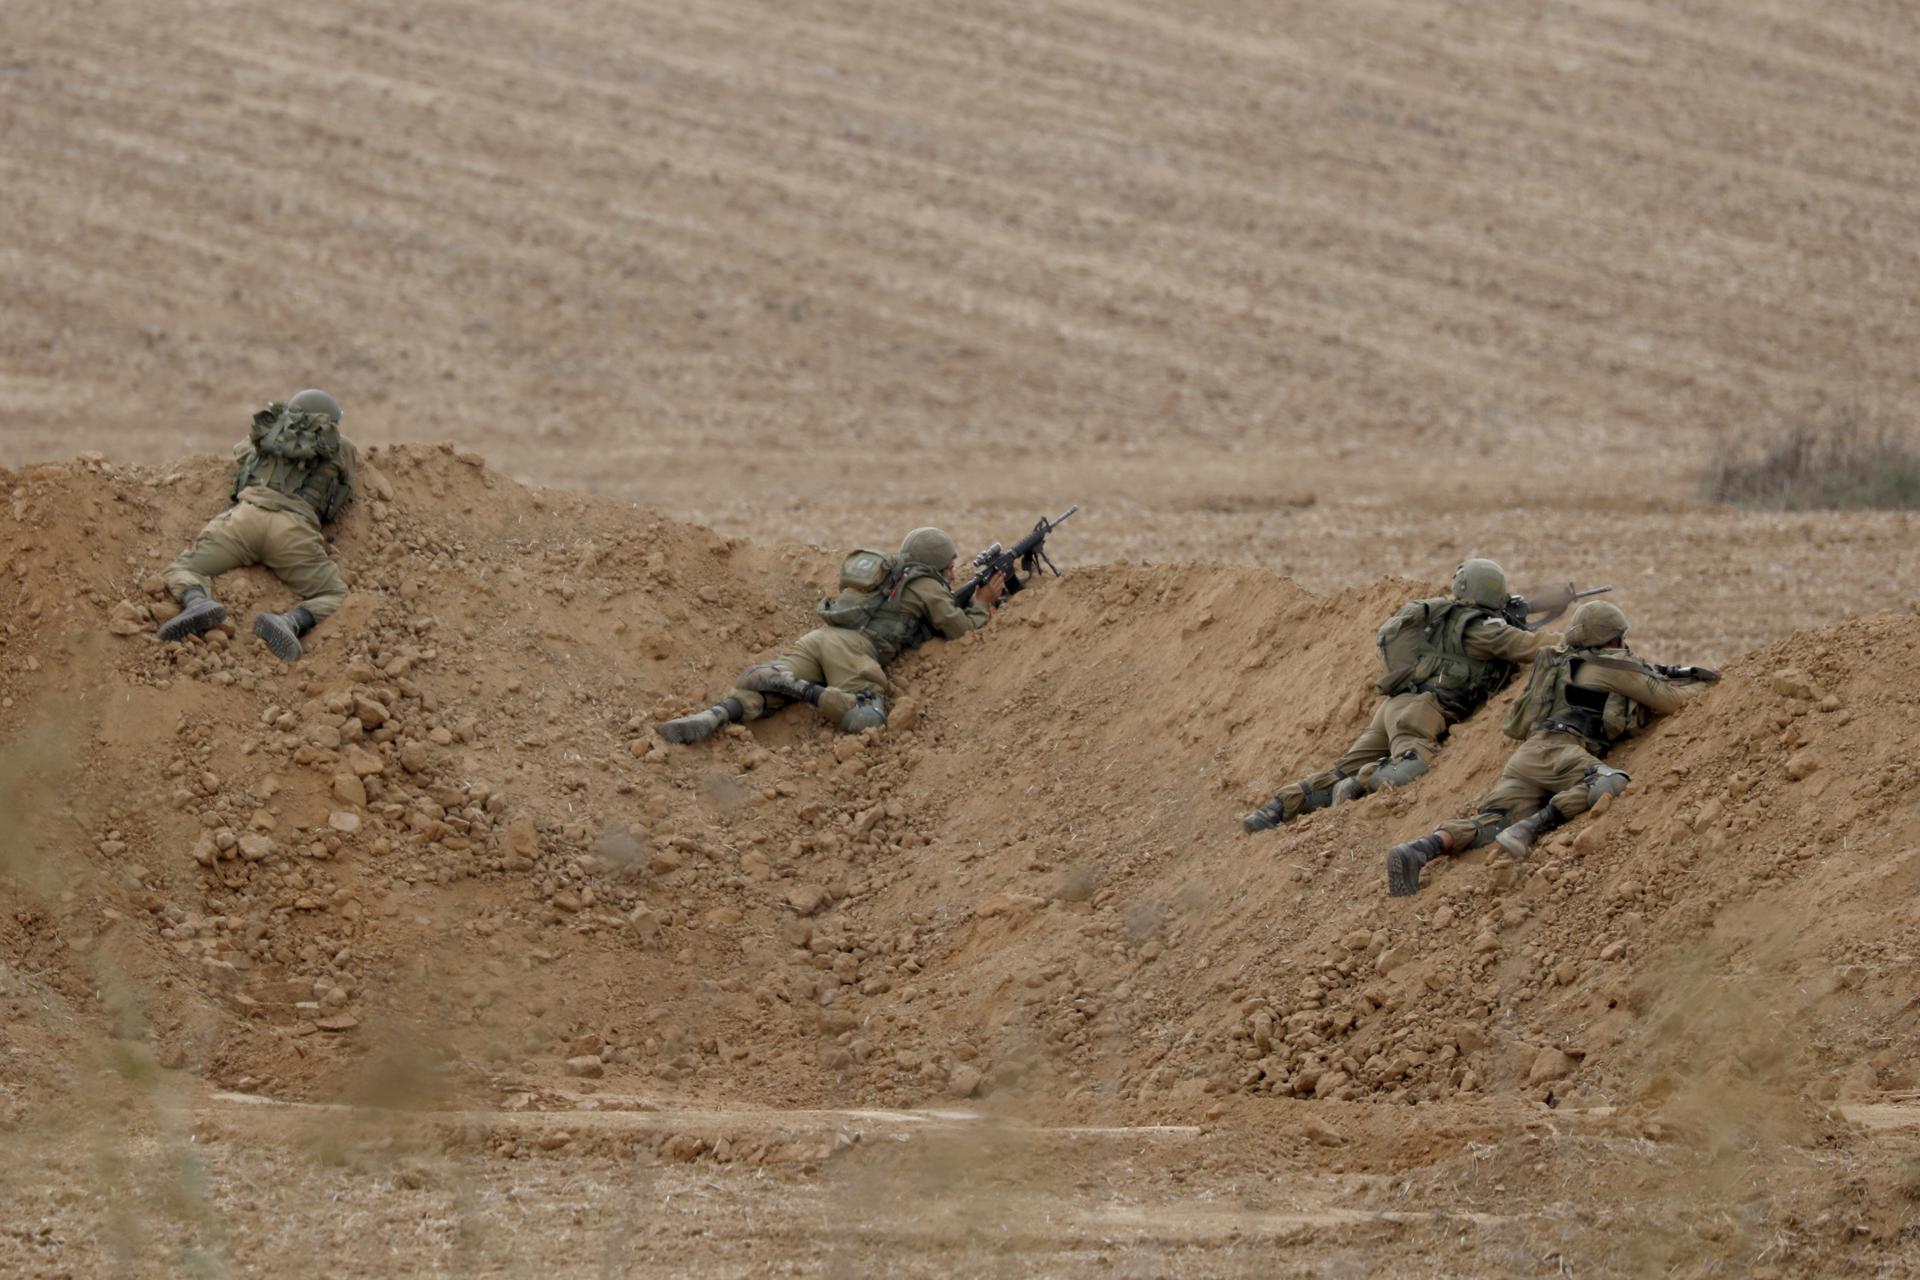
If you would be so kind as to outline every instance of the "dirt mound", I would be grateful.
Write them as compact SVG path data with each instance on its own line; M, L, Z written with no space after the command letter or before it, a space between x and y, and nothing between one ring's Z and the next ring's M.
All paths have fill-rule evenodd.
M244 632L245 610L282 599L258 570L219 584L241 629L164 647L148 634L167 607L155 573L222 499L226 466L210 458L152 470L90 460L0 474L10 503L0 537L16 586L0 645L8 872L21 892L0 931L11 1054L0 1078L21 1099L40 1095L101 1043L221 1086L288 1097L497 1097L531 1109L584 1095L797 1106L902 1105L969 1097L1036 1119L1206 1120L1270 1095L1340 1103L1502 1100L1615 1116L1637 1136L1812 1129L1821 1101L1911 1091L1920 862L1910 832L1919 766L1909 616L1880 616L1793 638L1732 663L1725 681L1618 753L1632 789L1516 867L1478 853L1442 864L1413 900L1384 895L1383 850L1471 803L1509 749L1492 713L1459 730L1421 786L1247 838L1237 817L1279 783L1337 754L1370 713L1372 627L1422 583L1389 580L1326 598L1250 568L1118 565L1076 572L1021 596L986 632L902 659L892 726L847 739L794 712L671 751L650 733L652 719L703 704L743 664L804 628L833 556L811 548L749 546L615 502L529 491L445 446L373 450L369 490L336 539L356 593L296 667L281 666ZM651 1137L712 1155L718 1138Z

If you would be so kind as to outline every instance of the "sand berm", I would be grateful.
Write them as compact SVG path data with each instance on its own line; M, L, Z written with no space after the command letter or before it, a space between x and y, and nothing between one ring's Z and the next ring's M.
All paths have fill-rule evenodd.
M451 1087L533 1094L583 1081L676 1099L792 1107L998 1100L1052 1122L1093 1115L1138 1122L1249 1114L1271 1095L1379 1105L1496 1096L1615 1117L1655 1138L1700 1124L1702 1091L1760 1090L1781 1115L1916 1086L1911 1029L1920 929L1914 793L1920 785L1920 677L1912 615L1880 615L1793 637L1730 663L1725 680L1616 755L1634 783L1611 807L1566 829L1521 866L1475 854L1438 867L1417 899L1385 896L1383 850L1464 807L1491 782L1507 749L1497 705L1458 732L1420 786L1249 839L1237 820L1277 784L1338 753L1371 712L1372 628L1422 584L1397 580L1322 598L1253 568L1212 565L1083 565L1018 597L984 633L903 658L890 727L848 739L793 711L689 749L659 743L652 721L706 704L741 666L808 627L834 551L741 543L614 501L526 489L447 445L375 449L369 485L336 536L355 593L297 666L281 666L245 632L246 611L284 600L261 570L220 581L240 632L163 647L149 633L169 605L157 572L225 498L226 466L212 457L145 469L98 457L0 473L7 579L0 661L10 909L0 923L10 1000L8 1083L27 1097L60 1086L74 1057L107 1040L211 1084L284 1098L322 1099L396 1042L423 1047Z

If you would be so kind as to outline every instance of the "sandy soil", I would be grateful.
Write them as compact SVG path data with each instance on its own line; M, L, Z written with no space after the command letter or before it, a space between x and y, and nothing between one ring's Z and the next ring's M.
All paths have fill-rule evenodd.
M1698 473L1716 448L1801 422L1911 423L1918 33L1900 4L1687 3L1063 4L315 5L12 0L0 13L0 599L0 1129L0 1267L27 1274L1911 1275L1920 1228L1914 620L1920 585L1912 516L1738 512L1699 499ZM1477 552L1530 581L1610 582L1651 657L1729 663L1729 680L1623 753L1634 790L1519 868L1463 858L1408 901L1381 893L1382 850L1469 802L1506 753L1494 713L1460 730L1421 787L1250 842L1237 815L1358 731L1379 617ZM672 753L649 730L803 627L839 550L937 520L970 550L1074 503L1055 553L1067 569L977 638L903 659L893 727L849 741L789 715ZM339 394L376 477L336 540L357 594L291 672L239 634L157 647L155 573L222 499L222 454L261 401L316 382ZM236 616L281 596L251 572L221 583Z
M651 732L801 627L827 555L730 539L614 501L524 489L471 457L436 448L381 449L335 544L357 592L291 669L244 635L158 646L158 563L223 495L221 463L151 469L91 461L6 472L5 550L22 592L0 665L12 915L0 921L6 1003L5 1122L18 1140L4 1191L23 1227L0 1242L19 1268L86 1274L119 1266L283 1273L320 1249L327 1274L863 1273L1323 1274L1343 1266L1457 1273L1899 1269L1920 1226L1915 1200L1915 852L1904 838L1916 783L1909 613L1888 613L1782 641L1733 662L1725 681L1614 758L1637 782L1620 804L1559 834L1527 865L1463 857L1409 901L1382 893L1383 849L1460 808L1506 754L1493 713L1460 728L1424 785L1250 840L1237 817L1278 781L1338 750L1367 716L1371 627L1419 584L1388 579L1326 597L1252 567L1107 565L1023 592L985 633L902 659L888 731L849 739L793 712L677 750ZM236 617L279 596L252 570L220 583Z

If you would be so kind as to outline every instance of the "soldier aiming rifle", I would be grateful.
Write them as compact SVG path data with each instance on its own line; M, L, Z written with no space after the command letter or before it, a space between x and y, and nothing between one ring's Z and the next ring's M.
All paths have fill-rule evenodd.
M974 559L975 576L957 590L951 585L958 546L938 528L919 528L908 534L895 555L859 548L843 559L837 596L821 601L815 610L824 624L805 634L780 658L745 668L727 697L708 709L661 723L657 732L670 743L693 743L710 736L727 724L752 721L793 702L809 703L829 723L846 732L860 732L886 724L889 683L883 668L899 654L937 636L953 640L985 626L1003 596L1023 589L1041 564L1058 573L1045 552L1045 541L1056 526L1078 510L1075 506L1053 521L1043 519L1009 551L996 543Z

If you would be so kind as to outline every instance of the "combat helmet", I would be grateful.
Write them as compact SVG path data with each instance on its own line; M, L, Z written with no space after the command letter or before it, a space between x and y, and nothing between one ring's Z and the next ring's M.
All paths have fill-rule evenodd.
M957 545L951 537L938 528L922 527L912 531L904 538L898 556L903 560L930 568L937 572L946 570L957 557Z
M1465 561L1457 568L1451 584L1451 595L1457 601L1492 610L1500 610L1506 606L1508 598L1506 575L1499 565L1485 558L1473 558Z
M342 411L336 399L326 391L318 389L307 389L299 392L289 399L286 406L290 413L301 413L324 414L337 427L341 421Z
M1564 643L1573 648L1597 648L1610 647L1623 641L1628 628L1628 620L1622 611L1613 604L1597 600L1590 600L1583 603L1574 611L1564 635Z

